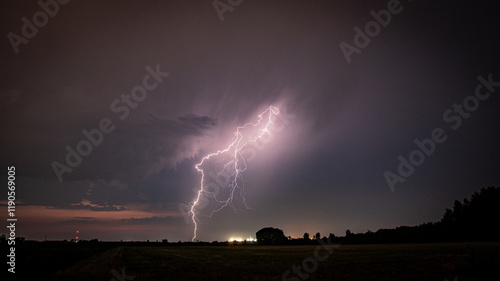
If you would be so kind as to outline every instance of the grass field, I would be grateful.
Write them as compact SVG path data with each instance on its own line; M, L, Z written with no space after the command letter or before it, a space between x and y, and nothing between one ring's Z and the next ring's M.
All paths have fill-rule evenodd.
M283 273L287 270L292 270L292 266L304 266L301 277L292 272L283 280L440 280L479 280L500 280L500 243L437 243L433 244L346 245L332 247L333 253L328 253L326 249L321 249L316 257L323 261L317 261L315 257L315 246L165 246L117 247L85 259L62 271L55 271L51 280L118 280L155 280L282 280ZM119 276L112 275L113 268ZM124 267L126 277L121 275Z

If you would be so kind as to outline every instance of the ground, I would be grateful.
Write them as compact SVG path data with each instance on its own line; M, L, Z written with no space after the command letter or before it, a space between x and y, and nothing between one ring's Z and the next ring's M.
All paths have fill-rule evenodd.
M129 280L266 280L427 280L500 280L500 243L435 243L429 244L342 245L330 246L331 253L317 245L309 246L260 246L256 245L236 246L178 246L174 244L155 246L118 246L108 250L99 245L101 252L88 250L92 257L83 259L64 269L45 268L52 273L48 280ZM292 273L294 267L301 266L302 276ZM65 260L71 259L71 256L82 252L74 251L67 254ZM292 271L282 279L287 270ZM99 247L93 244L85 247ZM304 272L303 265L310 273Z

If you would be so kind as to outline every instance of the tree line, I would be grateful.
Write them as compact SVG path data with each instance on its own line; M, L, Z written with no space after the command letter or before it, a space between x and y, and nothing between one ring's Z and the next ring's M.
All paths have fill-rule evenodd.
M322 237L319 232L312 236L308 233L304 233L303 237L299 238L286 237L282 230L271 227L267 227L259 230L256 234L258 244L269 245L285 244L292 245L304 245L317 243L316 240L322 239L326 242L344 244L365 244L388 243L409 243L432 242L445 242L500 241L500 230L497 226L500 216L500 187L487 187L475 192L470 199L465 198L463 201L455 200L452 209L447 208L441 220L437 222L431 222L425 223L415 226L401 226L390 229L380 229L376 232L368 231L364 233L353 233L349 230L346 230L345 236L337 236L332 233Z

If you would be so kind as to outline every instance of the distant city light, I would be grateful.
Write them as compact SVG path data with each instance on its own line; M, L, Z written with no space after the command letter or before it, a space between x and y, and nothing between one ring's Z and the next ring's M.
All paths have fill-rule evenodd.
M230 242L241 242L245 241L250 242L256 242L257 240L251 237L244 239L240 237L232 237L227 240Z

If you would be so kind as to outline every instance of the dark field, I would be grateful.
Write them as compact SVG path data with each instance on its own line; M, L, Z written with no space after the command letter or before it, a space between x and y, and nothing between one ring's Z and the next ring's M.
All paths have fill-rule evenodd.
M50 280L133 280L168 280L282 280L283 273L287 270L291 270L294 265L302 267L303 261L307 261L305 266L309 273L301 269L303 278L310 280L440 280L483 280L500 280L500 243L447 243L423 244L348 245L330 246L333 251L330 255L325 249L321 249L316 256L325 261L316 261L314 257L315 249L319 246L233 246L121 246L106 250L105 243L87 244L84 249L66 251L59 249L52 260L37 255L36 259L41 259L44 269L34 264L31 268L18 268L16 275L31 275L38 271L33 280L43 280L43 275ZM303 280L293 272L283 280ZM33 251L22 253L27 255L43 254L43 251ZM73 255L88 255L79 259ZM121 270L125 267L125 277ZM112 274L113 268L118 276ZM33 263L36 257L31 256ZM68 264L74 260L73 266ZM31 272L21 272L27 270Z

